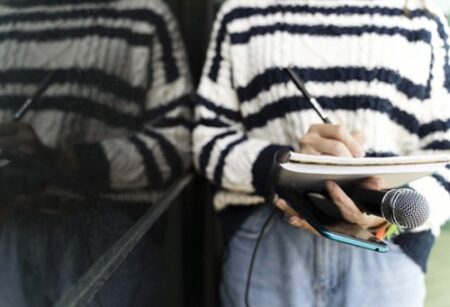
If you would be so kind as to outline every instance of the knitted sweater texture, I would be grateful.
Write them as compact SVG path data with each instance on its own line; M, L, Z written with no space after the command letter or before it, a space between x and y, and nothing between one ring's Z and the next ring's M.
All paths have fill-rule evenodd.
M450 74L448 29L445 18L428 2L431 14L422 8L420 1L409 1L410 16L404 16L404 0L230 0L223 5L217 17L196 104L197 125L194 131L194 162L197 169L218 187L213 201L218 211L230 206L255 205L263 203L262 194L274 153L283 146L299 150L298 142L312 124L320 123L320 119L283 71L283 67L292 67L305 82L308 89L316 97L333 121L352 131L363 131L366 136L365 150L368 156L386 156L443 153L448 153L450 148ZM428 224L416 231L432 230L435 235L450 215L450 169L414 182L410 185L426 196L433 208Z

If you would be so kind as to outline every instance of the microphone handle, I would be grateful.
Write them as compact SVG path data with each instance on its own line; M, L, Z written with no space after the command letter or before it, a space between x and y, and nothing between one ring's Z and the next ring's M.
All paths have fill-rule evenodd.
M353 188L343 189L346 193L353 201L360 210L364 212L369 214L378 216L383 217L381 210L382 201L387 192L383 191L378 191L361 189ZM331 199L329 195L325 192L309 192L307 194L309 198L314 204L316 209L326 216L340 221L343 217L335 203Z
M385 191L379 191L363 189L353 188L354 189L344 190L347 194L354 202L360 210L364 212L369 214L378 216L383 217L381 210L381 205L384 197L386 193Z

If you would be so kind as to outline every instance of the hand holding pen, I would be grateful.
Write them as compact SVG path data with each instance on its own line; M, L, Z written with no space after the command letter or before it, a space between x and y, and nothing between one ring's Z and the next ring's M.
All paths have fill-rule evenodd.
M0 123L0 149L4 150L5 149L13 151L19 151L30 155L39 156L41 152L43 152L45 147L35 132L32 126L26 123L20 122L20 121L32 106L38 102L38 101L49 87L54 79L54 73L50 73L40 84L34 94L23 103L14 114L14 119L12 122Z
M51 84L54 74L52 73L45 78L38 87L34 94L23 103L14 114L14 118L12 122L0 123L0 220L8 215L14 208L8 204L13 203L19 195L32 193L43 190L47 183L47 174L43 172L43 168L36 167L47 154L48 150L42 143L37 135L31 125L20 121L26 113L40 98Z
M308 91L304 83L292 69L287 68L286 72L305 98L324 123L311 125L305 135L303 135L299 141L300 149L300 153L315 155L320 155L324 154L329 155L345 157L365 157L363 146L365 140L363 132L349 132L345 127L338 125L333 125L317 100ZM341 188L334 182L330 181L326 183L326 189L329 196L339 209L341 214L346 221L359 225L364 228L370 228L386 223L384 219L375 216L371 216L364 214ZM292 226L304 229L314 233L312 227L293 210L289 206L284 200L280 199L274 204L289 217L289 222ZM376 190L380 190L383 184L379 178L373 177L364 180L359 183L361 188Z
M42 143L32 127L28 124L19 122L28 111L42 96L49 87L54 79L55 73L52 72L40 83L33 95L22 104L14 114L13 120L12 122L0 123L0 167L9 164L9 160L18 159L25 153L26 154L35 156L44 155L39 153L45 152L45 147Z
M345 127L338 125L333 125L331 121L324 111L319 103L309 92L306 88L304 83L292 69L286 68L287 73L300 91L302 92L303 96L313 108L322 120L324 124L314 124L310 126L308 132L299 140L301 153L315 155L324 154L345 157L364 157L365 153L363 147L365 136L360 132L349 132Z
M3 180L10 180L14 176L21 182L28 182L28 187L21 186L23 193L45 188L51 183L69 188L80 189L86 187L78 180L79 166L78 161L75 155L70 149L52 148L45 146L40 139L31 125L21 121L21 120L30 109L40 103L40 99L51 85L55 78L55 72L48 75L39 85L33 95L24 102L17 110L14 114L14 121L6 123L0 123L0 171L0 183ZM0 201L1 199L1 186L0 184ZM7 162L2 164L1 159ZM12 162L9 168L6 166ZM64 195L69 195L64 191Z

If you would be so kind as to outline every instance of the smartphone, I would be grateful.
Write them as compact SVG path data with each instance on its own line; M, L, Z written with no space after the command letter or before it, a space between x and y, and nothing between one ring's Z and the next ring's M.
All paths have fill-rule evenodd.
M325 200L327 199L319 193L313 192L298 192L286 188L278 187L274 190L283 199L322 236L328 239L378 252L384 253L389 250L388 245L384 242L378 239L370 232L355 224L344 221L337 207L335 206L330 206L330 202Z

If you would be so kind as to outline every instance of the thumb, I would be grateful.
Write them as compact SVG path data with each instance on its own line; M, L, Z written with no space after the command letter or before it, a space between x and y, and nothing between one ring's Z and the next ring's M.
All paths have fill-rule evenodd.
M366 137L364 133L360 131L354 131L350 133L352 134L352 135L360 145L364 146L366 142Z

